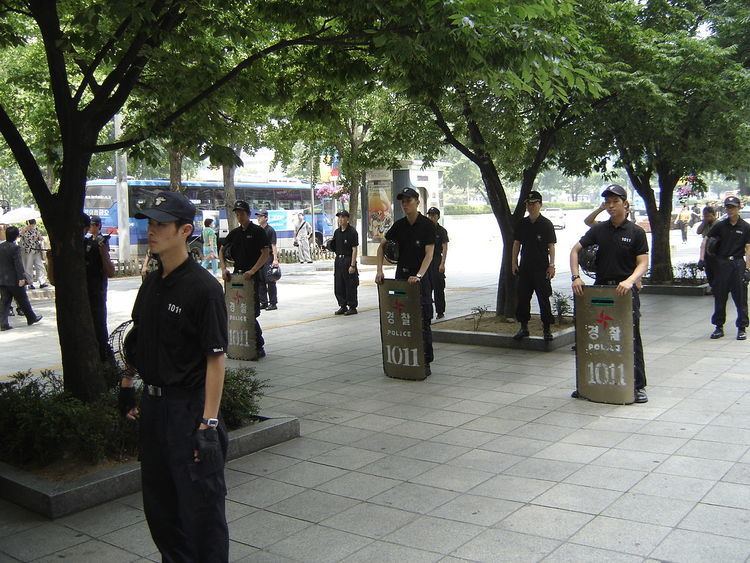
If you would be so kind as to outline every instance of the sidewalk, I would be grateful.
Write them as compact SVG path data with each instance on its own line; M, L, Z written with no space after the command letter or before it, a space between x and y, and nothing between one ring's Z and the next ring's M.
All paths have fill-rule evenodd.
M729 322L726 339L709 340L712 299L642 295L642 324L650 401L645 405L613 406L570 399L574 378L574 357L570 350L537 353L437 343L431 377L423 382L391 381L382 372L373 276L362 276L360 315L334 318L331 273L282 277L279 310L261 314L269 356L253 366L271 385L263 402L264 411L300 416L303 437L229 463L227 471L232 560L241 561L598 561L746 561L750 551L750 343L736 341ZM140 493L52 522L0 500L0 560L160 561L143 517ZM21 327L0 337L0 375L29 365L54 367L56 342L52 303L34 302L46 320L32 327ZM449 273L448 316L467 313L472 306L494 304L496 274L465 269ZM110 290L110 326L127 319L138 282L117 280ZM560 272L555 287L569 288L569 277Z

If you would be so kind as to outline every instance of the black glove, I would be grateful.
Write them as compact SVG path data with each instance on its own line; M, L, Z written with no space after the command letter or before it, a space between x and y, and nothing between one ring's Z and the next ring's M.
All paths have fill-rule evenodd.
M750 270L746 269L745 269L743 273L743 283L748 284L746 283L750 283Z
M193 442L194 448L198 453L198 462L212 463L221 458L221 446L219 440L218 431L214 428L207 428L202 430L200 429L196 430Z
M705 267L705 261L703 260L699 260L697 264L697 269L703 271Z
M118 410L124 418L130 410L136 407L135 391L135 387L120 387L118 397Z

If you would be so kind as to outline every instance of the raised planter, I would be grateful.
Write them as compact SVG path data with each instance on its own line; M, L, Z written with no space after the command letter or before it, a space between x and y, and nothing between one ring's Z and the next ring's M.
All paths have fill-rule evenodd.
M709 284L705 283L697 285L667 284L645 284L645 282L640 291L641 294L653 294L679 296L703 296L707 294L710 288Z
M557 331L553 331L553 341L545 341L542 337L534 336L526 337L519 341L515 340L511 336L485 332L444 329L440 328L441 321L432 324L433 341L438 342L495 347L540 351L551 351L566 346L572 346L575 342L575 330L573 326Z
M0 462L0 497L50 518L56 518L88 508L139 491L141 487L140 466L138 462L127 463L115 468L100 470L73 481L56 482L39 477L31 473ZM229 432L228 461L300 436L299 419L292 417L277 417L271 418L261 416L259 423Z

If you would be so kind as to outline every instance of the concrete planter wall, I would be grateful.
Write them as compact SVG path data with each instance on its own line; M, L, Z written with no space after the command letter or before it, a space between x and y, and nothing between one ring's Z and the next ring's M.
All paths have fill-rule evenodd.
M551 351L566 346L572 346L575 341L575 328L571 327L558 331L553 331L553 341L546 341L541 337L534 336L525 338L519 341L514 340L511 336L482 332L441 329L439 322L432 325L433 341L438 342L495 347L540 351Z
M708 283L697 285L684 285L652 284L644 284L640 292L642 294L653 294L679 296L702 296L706 295L710 287Z
M124 464L118 467L100 470L74 481L57 482L41 478L31 473L0 462L0 497L50 518L56 518L88 508L139 491L141 487L140 474L140 464L136 462ZM260 421L254 425L229 432L228 461L299 436L300 431L299 420L293 417L280 417L274 418L260 417Z

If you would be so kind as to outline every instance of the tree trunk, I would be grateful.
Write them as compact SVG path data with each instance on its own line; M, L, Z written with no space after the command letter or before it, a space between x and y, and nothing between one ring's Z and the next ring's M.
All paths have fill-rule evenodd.
M350 214L350 224L357 225L356 220L359 210L359 194L363 187L365 176L364 171L353 172L348 191L349 195L349 206L348 210Z
M230 231L238 226L238 223L235 215L233 211L234 204L237 199L235 185L235 173L237 167L235 163L222 165L222 172L225 198L225 206L228 224L228 228ZM233 148L236 154L239 156L239 149Z
M741 195L747 196L750 195L750 171L746 170L739 170L736 172L737 180L737 187Z
M183 152L172 146L168 146L168 153L170 172L170 190L178 192L182 191L182 187L181 183L182 179L182 168Z

